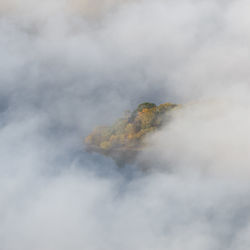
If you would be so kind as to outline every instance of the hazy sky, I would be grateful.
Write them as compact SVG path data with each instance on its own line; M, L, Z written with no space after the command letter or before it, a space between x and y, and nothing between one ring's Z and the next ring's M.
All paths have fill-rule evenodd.
M77 0L0 0L0 208L0 250L7 250L163 250L248 250L250 227L250 183L250 137L249 58L250 44L249 18L250 4L244 0L209 0L152 0L128 1L100 0L91 1ZM97 125L110 124L128 109L135 109L138 104L146 101L161 103L165 102L186 103L186 107L177 112L170 124L147 139L150 146L138 158L138 163L119 171L111 159L84 151L83 138ZM141 172L136 166L147 164L149 172Z

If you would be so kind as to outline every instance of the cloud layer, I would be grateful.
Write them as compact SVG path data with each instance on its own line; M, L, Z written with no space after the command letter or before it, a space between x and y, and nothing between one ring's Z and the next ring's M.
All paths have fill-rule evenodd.
M233 1L158 0L124 1L35 1L1 0L0 5L0 202L0 249L39 250L86 249L91 250L134 249L205 250L224 249L245 250L249 248L249 162L249 75L249 3L243 0ZM148 139L151 146L138 160L138 165L145 164L152 170L144 174L133 165L119 171L111 160L97 155L90 155L84 151L83 139L96 125L112 123L125 109L132 109L144 101L160 103L168 101L178 103L188 103L163 130Z

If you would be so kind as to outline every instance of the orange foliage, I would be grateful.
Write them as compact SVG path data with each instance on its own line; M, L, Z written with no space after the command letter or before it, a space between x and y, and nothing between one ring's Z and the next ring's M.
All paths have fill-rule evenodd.
M165 122L168 111L173 110L177 105L169 103L162 104L158 106L154 104L150 103L144 103L140 104L136 110L128 115L128 112L123 118L118 120L113 126L107 127L97 127L90 135L85 138L85 143L89 151L93 151L109 155L117 161L122 161L130 156L131 152L135 152L141 147L143 139L147 134L159 128ZM131 154L134 156L135 154Z

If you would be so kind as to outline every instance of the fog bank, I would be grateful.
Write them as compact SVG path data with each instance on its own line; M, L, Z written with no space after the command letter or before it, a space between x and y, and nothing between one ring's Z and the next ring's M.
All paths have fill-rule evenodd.
M90 250L111 249L198 250L247 250L249 245L249 160L249 68L250 64L248 56L250 40L249 21L249 4L246 0L216 1L176 0L106 1L56 0L50 1L22 0L0 0L0 160L0 250L40 250L85 249ZM144 101L157 103L170 102L184 104L184 108L178 111L171 122L160 131L147 139L150 146L138 157L138 164L121 169L117 168L112 160L96 154L89 154L84 150L83 139L95 126L111 124L127 109L133 110ZM139 164L146 164L150 169L146 172L140 171Z

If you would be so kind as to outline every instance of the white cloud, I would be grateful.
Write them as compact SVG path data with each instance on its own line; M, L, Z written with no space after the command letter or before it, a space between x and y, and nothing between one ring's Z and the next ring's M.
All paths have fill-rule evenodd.
M196 1L192 0L162 1L158 0L132 1L16 1L0 1L0 180L0 248L9 250L106 249L155 249L186 250L234 249L245 250L249 244L247 237L249 230L249 158L248 154L249 106L249 59L248 3L244 1ZM152 146L140 158L140 164L146 164L156 170L144 174L132 166L122 170L117 169L111 160L84 152L83 139L96 125L112 123L124 110L133 108L139 103L145 101L160 103L167 101L180 103L193 102L179 112L169 125L149 139Z

